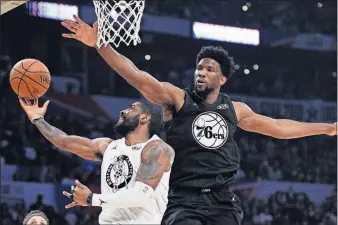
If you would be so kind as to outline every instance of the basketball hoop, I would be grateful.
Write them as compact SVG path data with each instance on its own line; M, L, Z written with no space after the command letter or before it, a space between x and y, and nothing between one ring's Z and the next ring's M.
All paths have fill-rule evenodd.
M93 0L94 5L96 14L98 19L98 35L97 46L106 45L112 43L117 47L119 47L120 43L124 42L128 47L131 42L135 45L142 42L139 36L140 25L143 12L145 4L145 0L131 0L127 1L121 0Z

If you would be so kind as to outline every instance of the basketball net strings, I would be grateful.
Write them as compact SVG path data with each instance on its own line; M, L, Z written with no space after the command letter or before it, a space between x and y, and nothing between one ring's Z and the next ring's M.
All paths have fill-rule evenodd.
M138 34L140 29L140 24L145 4L145 0L133 0L127 3L128 2L117 0L111 1L98 1L94 1L95 11L98 18L98 37L97 46L100 47L104 44L105 45L112 43L117 47L119 46L122 40L128 47L132 40L134 45L141 42L141 40Z

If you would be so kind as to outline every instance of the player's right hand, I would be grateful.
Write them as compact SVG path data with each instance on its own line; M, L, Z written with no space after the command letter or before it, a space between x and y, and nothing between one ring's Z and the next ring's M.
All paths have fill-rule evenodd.
M38 104L38 99L34 99L34 103L32 104L29 99L21 98L19 96L19 101L21 106L26 113L29 119L32 120L33 117L36 116L44 116L47 110L48 105L50 101L49 100L44 103L42 107L39 107Z
M67 34L63 33L62 36L66 38L70 38L78 40L87 45L91 47L95 47L97 40L97 30L98 32L97 22L94 23L93 27L90 26L83 21L78 17L74 15L75 16L73 16L76 21L77 22L74 22L70 20L64 20L61 24L65 27L70 31L74 33L72 33Z

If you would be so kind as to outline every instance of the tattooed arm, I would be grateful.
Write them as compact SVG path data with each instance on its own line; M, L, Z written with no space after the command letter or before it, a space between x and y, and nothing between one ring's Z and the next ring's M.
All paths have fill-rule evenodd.
M107 206L115 208L146 207L149 201L152 194L157 187L164 173L169 171L173 162L175 153L173 149L167 144L161 140L153 140L146 145L143 149L141 156L141 164L138 170L135 184L132 188L128 188L126 192L122 191L117 192L113 194L93 194L91 202L92 206Z
M93 140L83 137L73 135L69 135L57 128L51 125L42 118L38 118L34 123L44 137L60 149L68 151L81 157L90 160L99 161L101 160L105 150L109 144L112 140L108 138L98 138Z
M139 181L148 185L155 189L160 181L164 172L168 172L170 170L175 154L174 150L167 144L161 140L155 140L148 143L144 148L141 154L141 164L137 173L136 181Z
M45 102L42 107L39 107L38 100L39 99L35 99L33 104L28 100L23 98L19 98L19 102L31 122L36 125L36 126L43 135L43 136L60 149L68 151L73 153L83 158L96 161L101 160L104 152L107 147L112 140L108 138L100 138L92 140L82 137L77 136L69 135L59 129L54 127L44 120L44 116L47 111L49 101Z

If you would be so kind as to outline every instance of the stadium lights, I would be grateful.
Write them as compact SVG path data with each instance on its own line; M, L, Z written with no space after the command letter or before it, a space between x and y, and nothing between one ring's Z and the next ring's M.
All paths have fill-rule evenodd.
M318 2L317 5L320 9L321 8L323 7L323 4L320 2Z
M64 20L66 19L74 21L73 15L79 16L79 7L76 5L72 5L57 3L46 2L40 1L28 1L30 2L26 3L26 7L28 10L28 14L31 16L56 20Z
M259 68L259 67L256 63L254 66L253 64L253 69L256 70L260 69Z
M151 58L151 56L149 55L145 55L145 59L148 60L152 59Z
M242 5L242 10L245 11L249 10L248 9L248 6L244 5L243 7Z
M248 69L244 69L244 74L249 74L250 72L250 70Z
M239 27L235 27L217 24L211 24L198 22L194 22L192 27L193 33L193 37L196 39L203 39L228 42L242 44L246 44L251 45L258 46L260 42L260 34L259 30Z

